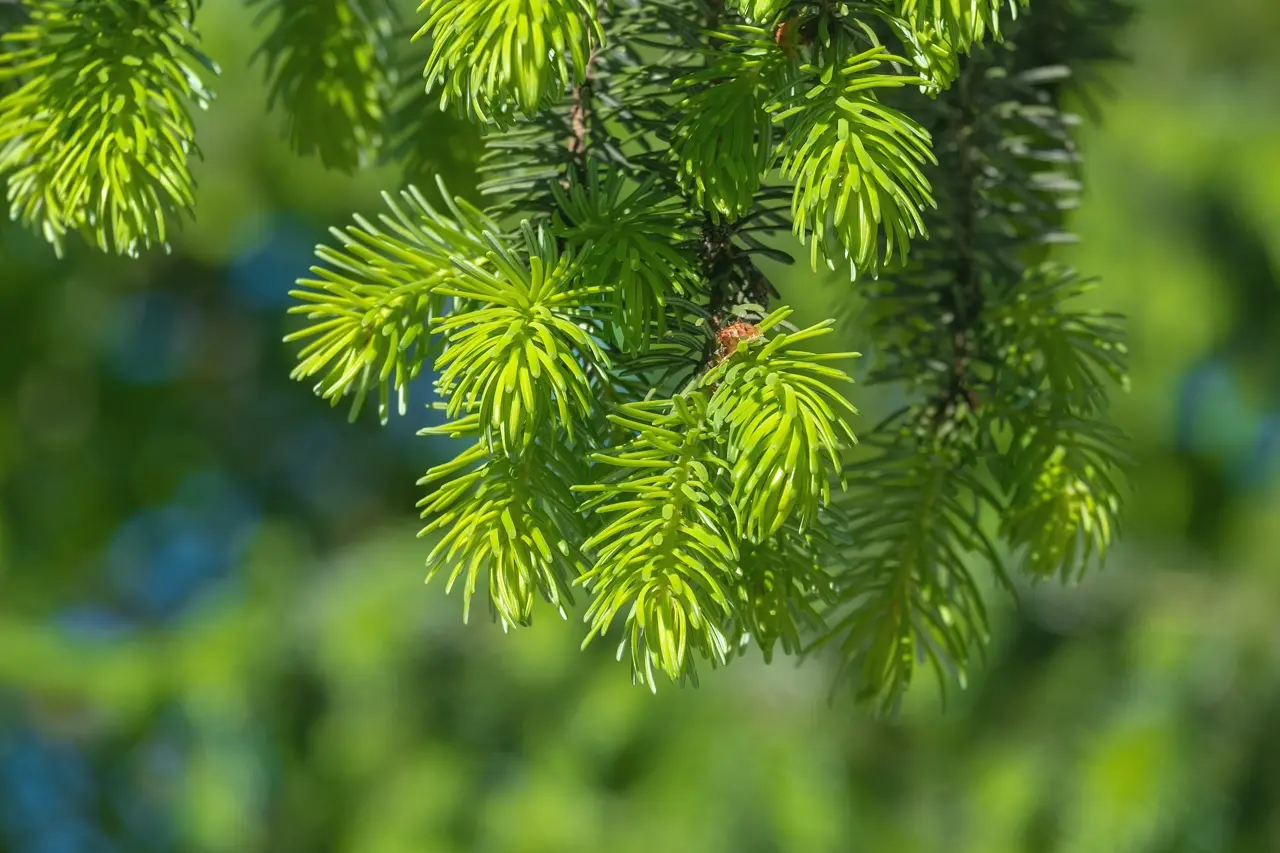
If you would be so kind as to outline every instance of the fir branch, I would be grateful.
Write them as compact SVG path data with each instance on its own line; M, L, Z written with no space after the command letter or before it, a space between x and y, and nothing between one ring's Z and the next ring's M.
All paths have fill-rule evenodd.
M595 461L618 470L623 476L601 483L577 487L579 491L597 494L582 509L613 517L584 546L599 553L594 566L579 580L594 596L586 617L592 626L584 645L607 631L625 607L627 635L619 649L619 659L629 644L634 678L656 690L654 667L672 679L696 678L695 653L717 665L725 662L729 647L721 628L732 614L731 571L738 559L729 509L716 480L729 465L718 454L714 432L706 422L706 396L697 393L686 398L623 405L611 420L636 432L634 440L613 452L596 454Z
M643 352L668 329L668 301L671 296L688 296L693 289L695 276L693 261L679 247L688 241L686 218L677 202L661 193L653 180L630 189L622 173L593 164L585 172L585 180L571 174L567 190L552 186L558 209L553 221L555 233L583 255L583 262L591 267L597 280L613 282L609 305L610 319L617 336L616 343L625 351Z
M988 36L1000 37L1002 13L1016 19L1020 7L1026 7L1028 0L935 0L895 0L896 14L909 21L915 30L922 33L932 33L946 41L957 54L968 53L974 45Z
M475 447L429 473L428 531L442 535L429 564L465 581L467 603L486 575L494 614L506 626L526 624L539 595L561 608L575 583L590 593L588 643L624 621L621 645L639 682L693 679L698 661L725 664L731 648L800 654L811 640L839 646L846 675L880 708L895 708L923 661L947 683L967 679L987 633L981 571L1007 584L998 543L1017 552L1026 572L1074 577L1118 530L1120 439L1104 423L1109 385L1123 376L1123 346L1115 320L1067 305L1085 286L1071 271L1042 264L1048 247L1065 239L1064 214L1079 193L1073 123L1056 102L1076 71L1069 46L1077 33L1090 56L1105 54L1077 0L1038 0L1048 11L1021 15L1018 1L883 0L838 6L759 0L621 0L604 10L583 0L467 0L423 3L428 88L487 126L481 188L492 201L486 215L456 206L448 223L430 211L391 235L359 221L314 292L316 322L304 363L330 397L380 387L383 396L433 359L452 434L477 435ZM871 381L902 383L911 400L870 434L871 456L854 454L853 407L839 388L849 377L828 362L853 356L800 349L831 327L792 328L756 258L791 261L769 238L786 229L808 243L811 263L846 257L868 300L867 327L878 359ZM503 233L498 223L519 222L521 235ZM568 486L589 498L573 506Z
M381 148L382 162L399 166L408 184L455 171L472 172L479 162L478 151L482 149L479 129L473 123L453 121L441 108L439 101L422 83L422 70L431 51L430 39L412 40L417 27L398 29L393 41L390 58L396 88L388 100L385 132L387 144ZM446 125L449 132L441 132Z
M792 516L803 533L817 523L819 510L831 501L831 481L842 468L841 449L857 442L849 421L858 412L831 384L851 382L846 373L824 363L857 358L857 353L818 354L798 349L797 345L830 333L829 322L800 331L742 340L735 352L702 378L702 385L713 389L707 412L716 429L727 429L728 461L732 466L732 501L737 514L741 536L757 544L777 533ZM790 315L790 308L780 308L765 318L753 332L762 335Z
M1121 475L1130 462L1118 449L1125 437L1102 421L1069 418L1038 420L1026 417L1013 422L1019 431L1011 449L996 470L1009 496L1003 514L1002 535L1022 557L1021 568L1034 577L1047 578L1057 575L1064 581L1078 580L1094 561L1103 561L1120 530Z
M986 635L982 571L1005 583L1002 547L1033 577L1077 578L1119 535L1123 438L1105 422L1111 388L1124 381L1125 351L1118 317L1074 306L1089 284L1071 269L1046 262L1081 191L1074 117L1060 107L1065 92L1089 96L1088 63L1112 58L1124 0L873 0L839 4L742 0L423 0L414 34L399 46L389 0L249 0L275 19L259 50L294 147L342 170L400 157L413 175L439 159L430 123L450 106L472 120L485 143L480 172L484 211L447 196L438 211L412 186L375 223L357 216L293 293L305 324L287 338L302 344L294 374L334 404L350 396L352 418L373 394L383 421L426 367L451 423L426 433L474 439L470 448L423 477L429 579L444 571L464 588L464 619L482 582L503 628L529 624L539 597L567 616L575 584L588 590L588 643L623 622L622 646L639 681L694 679L700 658L716 667L753 643L766 655L801 653L812 639L837 646L858 694L893 709L922 663L963 684ZM13 214L56 244L77 230L105 250L131 254L158 243L193 199L191 106L207 103L191 18L198 0L31 0L0 37L0 168ZM775 236L796 233L814 265L844 257L868 304L865 327L877 357L870 382L899 384L910 398L857 449L841 358L800 348L830 331L830 322L795 329L757 260L792 261Z
M585 79L592 46L604 42L594 4L588 0L425 0L418 9L428 17L414 39L432 35L432 50L424 72L429 88L439 87L442 105L454 102L483 122L509 127L518 113L530 118L561 97L567 88Z
M767 31L742 28L730 34L712 33L713 47L706 51L706 65L676 80L677 89L690 90L675 109L680 121L675 126L670 150L678 166L678 180L683 191L718 224L722 217L733 222L754 208L756 194L773 158L772 122L765 103L778 84L788 61Z
M1023 552L1023 568L1036 577L1059 575L1065 580L1079 578L1094 559L1101 563L1120 528L1121 477L1129 462L1121 451L1125 436L1102 421L1108 409L1108 386L1126 383L1126 352L1116 317L1101 312L1072 310L1067 305L1092 287L1067 267L1044 265L1029 271L1017 301L1002 312L1001 371L996 375L1009 409L994 413L1000 430L1012 436L1008 453L991 465L1007 496L1003 533L1012 546Z
M518 459L492 454L490 443L483 439L451 461L430 469L418 485L432 487L432 492L418 503L426 523L419 536L441 534L427 559L428 582L444 569L451 569L446 592L463 576L464 622L469 618L470 605L481 577L487 576L490 611L505 629L530 625L535 597L539 595L564 615L573 602L571 583L587 569L578 545L585 539L585 528L568 485L581 475L568 465L572 456L558 451L553 440L526 446ZM469 436L481 432L480 416L472 415L446 426L424 430L423 435Z
M831 514L824 512L824 518L808 530L802 531L794 518L790 519L772 536L758 543L741 541L736 588L736 617L725 635L739 638L739 648L744 651L754 643L760 650L766 663L772 662L777 646L787 655L800 655L811 639L826 630L823 612L838 602L838 587L828 569L840 558L836 538L841 533Z
M981 507L999 505L999 501L972 471L933 447L875 437L880 455L849 467L850 489L841 500L847 517L845 535L852 544L846 567L838 576L840 602L827 619L832 629L818 642L839 644L843 677L851 681L858 696L887 711L893 711L912 682L918 661L932 665L944 695L950 682L966 683L974 650L987 640L986 608L969 564L973 554L1001 571L998 553L981 526Z
M1063 219L1080 187L1064 170L1074 166L1073 120L1054 104L1069 68L1016 67L1039 46L1011 26L1019 52L991 46L973 52L952 88L940 95L926 114L939 162L934 183L938 209L924 218L932 237L904 266L870 288L869 328L880 352L874 382L902 382L918 393L917 402L894 415L870 437L885 454L849 467L851 539L905 537L896 543L895 584L874 585L872 577L885 570L887 552L856 550L846 589L847 619L828 637L841 640L845 660L860 691L891 707L907 686L917 656L931 660L941 676L965 678L972 647L986 632L970 561L982 561L1003 582L1005 569L982 524L983 512L1000 516L1000 538L1021 557L1020 567L1038 577L1077 578L1090 558L1104 554L1118 530L1122 437L1103 423L1110 386L1124 381L1124 350L1115 316L1072 310L1065 304L1088 288L1073 270L1029 262L1063 237ZM1039 6L1019 27L1034 28ZM1074 26L1087 33L1092 25L1082 16ZM891 483L903 499L885 497ZM922 515L921 501L934 508Z
M849 260L853 274L860 270L875 273L896 254L904 261L911 240L927 235L921 212L934 204L928 182L920 167L935 160L929 146L930 136L916 121L876 100L875 91L917 84L919 79L901 75L872 73L883 64L904 61L877 46L830 67L807 66L795 93L772 119L790 124L783 142L783 175L795 183L792 207L794 230L803 243L810 239L811 262L815 270L821 257L830 265L837 252Z
M611 289L605 286L580 286L581 259L559 251L548 230L534 230L526 221L523 231L527 263L490 232L483 235L490 246L485 266L455 257L454 264L461 274L436 288L439 294L461 300L467 307L434 322L433 330L447 337L448 347L435 364L441 374L436 386L451 418L476 410L488 445L513 458L558 424L572 440L575 424L588 417L592 409L589 381L579 359L607 366L607 356L583 326L592 304Z
M357 215L355 226L330 231L342 248L317 247L316 254L327 266L312 267L313 279L301 279L291 295L300 302L289 311L306 317L309 324L285 337L285 341L306 341L291 377L300 380L318 377L315 392L336 406L346 395L353 398L349 417L356 419L369 392L377 390L379 417L385 422L389 416L391 392L396 392L399 413L406 411L408 384L419 375L422 366L441 351L440 343L432 339L432 322L445 313L448 297L440 287L460 275L453 258L469 258L474 266L486 265L490 246L481 235L498 231L497 224L459 198L447 202L451 217L436 211L416 188L410 187L397 203L388 193L383 197L392 214L379 216L380 227ZM451 199L442 181L439 185L442 198Z
M994 379L997 398L1008 401L1013 411L1042 411L1059 416L1099 417L1107 412L1111 387L1127 387L1127 353L1120 316L1096 310L1075 310L1070 304L1095 289L1098 282L1084 279L1070 267L1048 263L1027 270L1014 299L999 306L992 319L998 330L992 335L1000 368Z
M257 24L274 15L272 26L254 56L264 58L270 85L270 104L284 107L287 135L294 150L302 155L317 154L326 167L348 172L374 163L384 145L390 101L396 88L396 70L390 59L390 41L397 28L396 12L387 0L317 0L308 3L291 0L248 0L250 5L260 7Z
M199 50L193 26L194 7L186 0L146 3L106 0L90 3L67 0L40 0L28 4L29 18L21 28L5 34L0 59L0 81L18 84L0 99L0 177L6 178L11 217L38 231L61 255L67 233L78 231L101 251L132 256L155 245L166 245L172 221L192 208L194 185L188 159L198 154L189 106L205 109L211 98L196 68L214 76L218 70Z

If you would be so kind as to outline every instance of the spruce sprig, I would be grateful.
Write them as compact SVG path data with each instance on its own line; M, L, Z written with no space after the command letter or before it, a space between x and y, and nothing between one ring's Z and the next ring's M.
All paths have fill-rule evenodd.
M423 76L440 88L442 104L456 104L480 121L502 127L514 122L517 115L531 117L561 97L567 87L584 80L592 47L604 41L594 4L588 0L424 0L418 11L427 17L414 38L432 36L432 48Z
M409 384L442 349L432 323L445 313L449 297L441 289L445 283L461 274L453 259L467 257L475 268L485 265L490 247L481 236L498 230L497 224L465 201L451 198L442 181L439 188L449 214L438 212L414 186L402 193L400 202L383 194L392 215L381 214L378 225L358 215L353 226L330 230L342 248L318 247L317 256L325 265L312 267L313 278L298 280L299 288L290 294L300 302L289 311L304 316L309 323L286 337L285 341L305 341L292 377L301 380L316 377L315 392L336 406L348 395L352 398L350 417L356 419L370 391L377 393L379 417L385 422L390 414L392 392L396 395L398 412L405 413Z
M789 125L783 144L782 175L795 183L791 210L795 231L803 243L809 238L812 267L843 255L855 276L859 270L875 273L895 255L904 263L911 240L928 235L921 213L935 202L922 167L934 161L927 131L903 113L879 102L876 91L920 84L919 78L877 72L882 65L904 61L878 46L825 67L811 65L804 68L793 97L773 118Z
M798 345L832 332L828 322L802 331L776 333L757 347L755 338L741 341L734 354L704 376L702 385L711 390L708 412L712 423L727 435L727 460L732 466L732 501L740 521L740 533L747 542L760 543L772 537L793 517L801 534L816 524L821 509L830 503L832 482L842 470L841 450L857 443L850 421L859 414L837 388L851 381L849 375L827 363L857 358L857 353L815 353L799 349ZM791 311L783 307L763 319L752 334L762 334L783 321Z
M625 331L616 344L643 352L668 329L668 300L693 294L697 284L695 258L683 247L693 235L684 209L651 179L632 185L621 172L604 170L594 163L587 170L585 179L571 172L566 189L555 183L551 187L557 206L554 216L554 234L583 253L583 262L593 268L599 280L612 283L608 302L614 328Z
M546 229L535 232L527 222L522 224L527 262L490 233L484 235L490 246L485 267L465 260L455 260L460 276L436 288L441 295L454 297L466 306L435 322L434 330L446 336L449 344L435 364L441 373L436 385L451 418L475 410L489 445L509 455L517 454L558 425L572 441L575 424L588 417L592 409L589 380L583 362L608 367L607 355L584 326L590 318L590 308L610 288L583 286L580 281L581 260L560 252Z
M131 0L102 0L90 3L73 0L40 0L27 3L27 21L0 39L0 81L17 85L0 98L0 178L6 179L10 216L39 232L61 256L67 235L78 231L101 251L133 256L153 246L165 246L176 220L194 207L194 185L188 162L198 154L190 108L206 109L212 97L200 75L217 75L217 67L199 51L193 20L196 6L188 0L147 3Z
M573 604L571 585L586 569L580 547L586 531L567 483L577 478L578 472L564 467L571 458L556 448L553 440L524 447L517 458L493 453L489 442L482 439L454 459L431 469L418 483L434 490L418 504L426 523L419 535L441 534L427 558L428 580L444 569L449 572L446 592L463 578L463 619L468 619L472 601L482 578L486 583L490 610L505 629L531 624L535 600L540 596L562 612ZM482 432L479 415L470 415L443 427L424 430L423 435L469 436Z
M260 7L257 23L273 22L254 56L263 56L270 83L270 100L284 109L287 135L294 150L303 155L317 154L326 167L348 172L375 162L385 146L388 120L398 83L391 41L397 30L398 16L390 0L329 0L304 4L290 0L247 0L251 6Z
M594 461L624 472L623 478L578 487L581 492L599 494L582 508L610 519L584 546L599 555L593 567L579 580L594 596L586 617L591 627L586 642L607 632L617 616L626 609L624 648L629 645L636 680L655 688L654 668L673 679L696 678L695 653L716 665L724 664L730 648L723 629L734 611L731 590L739 552L733 533L733 515L723 495L722 476L728 469L715 428L708 422L706 394L696 392L686 398L623 405L610 420L637 433L632 441L615 451L597 454Z

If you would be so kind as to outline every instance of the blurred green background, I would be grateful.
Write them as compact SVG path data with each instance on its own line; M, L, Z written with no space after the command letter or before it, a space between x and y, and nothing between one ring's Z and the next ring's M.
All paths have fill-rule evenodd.
M462 626L459 601L422 584L424 548L415 538L416 476L451 448L413 435L430 417L419 410L383 429L367 418L354 425L288 379L286 293L328 227L379 209L378 193L402 183L394 169L341 177L288 153L277 117L267 116L260 66L249 67L251 14L232 0L216 0L202 11L207 48L224 69L215 106L201 120L198 216L170 254L130 263L79 250L59 264L44 245L9 225L0 229L0 851L19 853L170 851L387 853L641 851L834 853L1275 853L1280 847L1280 141L1280 4L1273 0L1146 0L1126 42L1133 63L1106 75L1114 91L1102 121L1084 132L1088 196L1073 223L1084 240L1071 259L1106 280L1097 300L1130 315L1134 387L1115 404L1138 458L1127 535L1108 567L1077 588L1025 587L1017 604L998 598L988 662L973 685L944 708L925 678L898 722L872 721L842 697L828 704L828 662L765 667L753 657L705 677L702 689L640 690L605 647L579 652L580 627L543 616L535 628L509 637L483 619ZM470 187L467 137L440 118L437 161L455 189ZM812 319L833 299L831 288L792 279L787 297Z

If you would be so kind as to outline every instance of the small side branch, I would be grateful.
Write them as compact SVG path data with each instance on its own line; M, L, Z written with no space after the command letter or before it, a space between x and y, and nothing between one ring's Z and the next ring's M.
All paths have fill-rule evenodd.
M970 368L971 363L979 357L979 332L985 300L975 248L980 215L981 193L978 183L981 168L972 140L979 117L975 108L973 88L976 61L970 56L956 84L958 112L952 132L957 154L958 185L962 188L957 199L959 207L954 221L956 258L951 286L943 295L943 304L950 313L952 361L952 371L948 386L937 405L936 417L939 421L948 416L962 401L972 411L977 409L979 402Z
M593 102L595 83L595 67L600 59L601 46L597 46L591 51L586 64L583 81L572 90L572 103L569 116L570 133L568 148L572 165L580 179L585 180L592 125L595 119ZM607 13L606 3L602 0L597 0L596 8L598 18L603 22Z
M573 89L572 104L569 115L570 133L568 148L572 163L580 178L585 178L590 138L590 130L594 117L593 101L594 89L593 67L598 58L598 53L593 51L588 61L585 80Z

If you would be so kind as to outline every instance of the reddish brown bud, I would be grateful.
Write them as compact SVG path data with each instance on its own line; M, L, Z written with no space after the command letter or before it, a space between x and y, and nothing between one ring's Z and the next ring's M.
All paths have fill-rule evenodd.
M761 332L755 325L744 322L736 322L718 331L717 336L721 361L733 355L742 341L755 340L761 336Z

